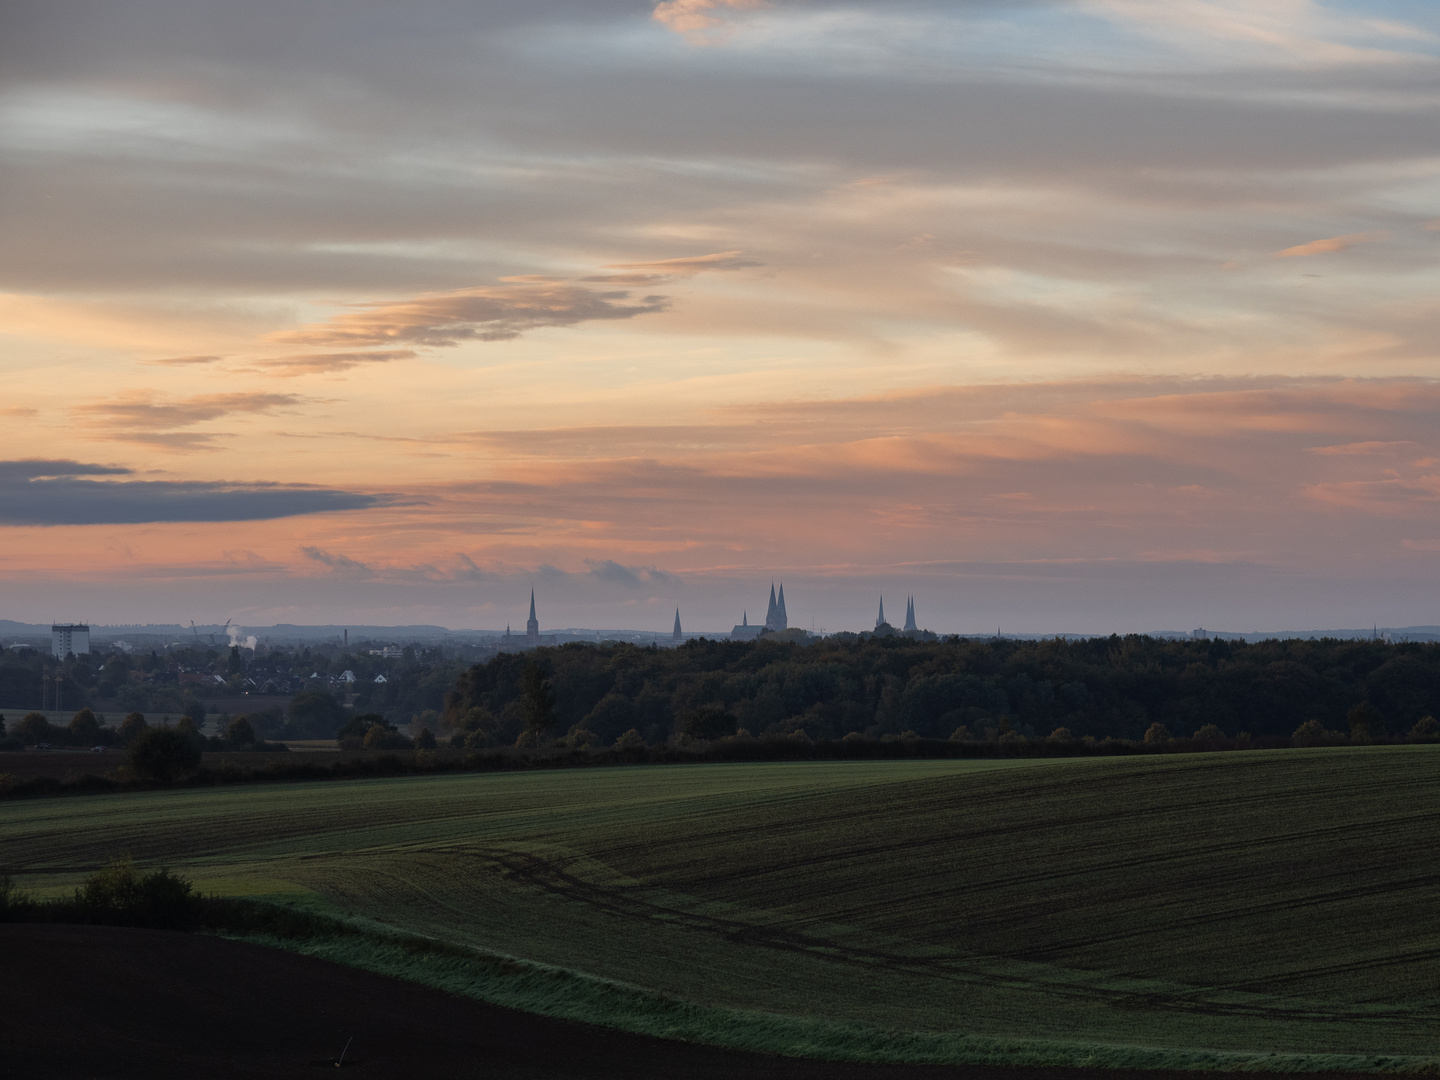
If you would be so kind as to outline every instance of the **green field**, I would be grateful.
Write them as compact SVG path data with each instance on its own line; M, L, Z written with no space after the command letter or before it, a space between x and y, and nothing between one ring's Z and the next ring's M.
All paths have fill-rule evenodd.
M656 766L183 790L0 803L0 866L37 892L68 887L118 851L181 870L206 891L284 898L529 962L489 968L467 991L564 1015L790 1051L961 1060L989 1040L1037 1039L1074 1062L1090 1044L1240 1052L1434 1057L1440 1048L1440 747L1398 746L1083 760L828 762ZM679 1008L691 1020L644 1021ZM464 990L462 972L431 979Z

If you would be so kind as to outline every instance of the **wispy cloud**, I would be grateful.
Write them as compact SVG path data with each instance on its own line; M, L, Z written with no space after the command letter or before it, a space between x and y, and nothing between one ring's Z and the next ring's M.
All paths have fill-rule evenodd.
M164 400L153 391L136 391L113 399L76 406L73 411L84 420L99 425L90 437L117 440L184 450L212 449L223 433L190 431L195 426L237 414L263 414L298 405L304 400L299 395L264 392L240 392L199 395L180 399Z
M253 367L268 374L286 378L320 374L336 374L369 364L379 364L414 358L418 355L412 350L379 350L364 352L312 353L291 355L253 361Z
M1379 242L1387 239L1392 235L1389 230L1378 230L1367 232L1348 234L1316 240L1286 248L1272 253L1270 258L1277 259L1312 256L1343 251L1356 245Z
M360 347L400 343L437 347L458 345L461 341L509 341L528 331L546 327L567 327L594 320L619 320L664 311L670 303L664 296L646 296L632 299L628 290L598 290L580 284L519 281L498 286L473 288L403 300L365 303L318 326L274 335L275 341L326 348Z
M208 365L222 361L225 357L218 355L189 355L141 361L150 366L167 366L182 367Z

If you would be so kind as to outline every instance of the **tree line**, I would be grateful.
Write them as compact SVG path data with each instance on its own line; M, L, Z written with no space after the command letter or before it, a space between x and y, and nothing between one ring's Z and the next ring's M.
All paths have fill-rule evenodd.
M455 731L451 744L476 749L491 746L673 745L737 735L823 739L903 737L985 742L1046 738L1154 740L1171 737L1296 742L1376 741L1431 733L1440 710L1440 645L1335 639L1244 641L1164 639L1135 635L1066 640L860 638L812 642L693 640L673 649L575 643L500 656L464 671L445 700L444 724Z

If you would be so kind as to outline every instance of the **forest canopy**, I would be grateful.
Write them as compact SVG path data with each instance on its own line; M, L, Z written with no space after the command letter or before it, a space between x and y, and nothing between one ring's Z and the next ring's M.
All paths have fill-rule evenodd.
M563 738L572 745L612 745L632 731L649 744L730 736L742 729L755 736L804 734L811 739L839 739L853 732L870 738L910 734L922 738L1043 737L1061 727L1076 738L1144 740L1154 726L1187 738L1204 728L1228 737L1285 738L1312 720L1318 730L1377 738L1403 735L1424 717L1440 713L1440 645L1354 640L1274 640L1251 644L1242 641L1166 639L1134 636L1069 640L860 638L797 642L692 640L677 648L573 644L502 655L466 670L446 699L446 718L474 747Z

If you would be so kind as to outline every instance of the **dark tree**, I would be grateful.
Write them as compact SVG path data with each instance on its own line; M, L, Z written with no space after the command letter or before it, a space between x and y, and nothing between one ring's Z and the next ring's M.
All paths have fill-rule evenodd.
M427 727L422 727L416 736L414 741L416 749L427 750L432 750L436 748L436 739L432 731Z
M15 733L25 744L30 745L52 741L57 738L56 729L52 727L43 713L37 712L30 712L17 723Z
M117 733L123 745L128 745L149 727L143 714L139 712L130 712L120 724Z
M252 745L256 742L256 737L253 727L246 716L241 715L232 720L226 729L225 738L230 745L234 747Z
M306 690L295 696L290 703L287 716L286 734L291 737L333 738L337 729L349 719L345 709L330 693L319 690Z
M126 756L127 763L138 776L163 782L168 782L199 767L201 752L195 740L178 728L149 728L129 745Z
M1383 716L1370 702L1366 701L1358 704L1349 710L1346 718L1351 730L1352 741L1360 742L1370 742L1385 737L1385 724Z
M68 725L69 742L76 745L95 745L102 738L102 729L93 712L87 707L77 712Z
M525 731L537 737L550 728L553 722L556 696L543 670L537 664L527 663L522 670L520 679L521 709Z

